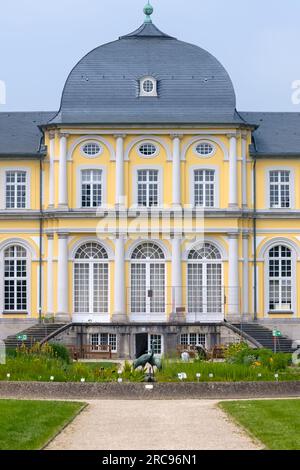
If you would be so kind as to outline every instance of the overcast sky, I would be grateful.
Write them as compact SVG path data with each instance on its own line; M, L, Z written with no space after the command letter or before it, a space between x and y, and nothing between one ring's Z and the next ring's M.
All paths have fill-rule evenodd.
M300 111L300 105L291 104L292 82L300 79L300 0L294 0L202 0L151 0L154 7L153 21L161 30L184 41L196 44L214 54L229 72L235 87L238 109L244 111ZM7 90L6 105L0 105L0 111L58 110L62 89L68 74L77 61L86 53L97 46L110 41L137 28L143 21L142 9L147 0L52 0L48 1L34 0L0 0L0 80L5 81Z

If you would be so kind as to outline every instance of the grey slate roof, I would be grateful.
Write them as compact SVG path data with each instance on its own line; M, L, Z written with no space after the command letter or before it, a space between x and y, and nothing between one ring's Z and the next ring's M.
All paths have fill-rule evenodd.
M180 41L163 33L151 23L142 25L138 30L113 42L98 47L83 57L70 73L63 91L60 111L52 122L57 123L74 124L79 123L110 124L177 123L242 123L241 119L235 110L236 101L234 89L229 75L215 57L199 47ZM154 76L158 81L158 97L139 97L139 79L146 75Z
M125 126L129 124L248 124L260 126L253 133L257 155L300 156L300 113L283 113L237 112L235 94L231 80L223 66L211 55L199 47L179 41L167 35L151 24L144 24L137 30L111 43L98 47L85 56L72 70L65 85L59 112L17 112L0 113L0 156L13 157L38 156L42 134L38 126L48 124L120 124ZM158 79L158 98L139 97L138 79L147 75L152 75Z
M241 116L248 122L255 122L259 127L253 134L257 155L267 156L270 155L287 156L300 155L300 113L272 112L240 112Z
M4 112L0 114L0 155L5 156L12 156L16 155L33 156L38 155L40 143L42 135L38 125L47 123L54 115L54 112Z
M257 155L262 155L295 156L300 155L300 113L244 112L240 112L241 117L250 123L259 125L258 129L253 133L256 145ZM0 113L0 156L37 156L42 135L38 127L40 125L45 125L56 114L53 112L16 112Z

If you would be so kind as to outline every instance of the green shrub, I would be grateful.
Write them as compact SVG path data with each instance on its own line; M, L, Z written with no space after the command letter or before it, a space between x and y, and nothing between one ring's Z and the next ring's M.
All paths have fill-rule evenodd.
M50 343L50 346L53 352L53 356L61 359L68 364L71 362L70 353L68 349L62 344L58 343Z
M244 343L230 345L226 354L226 362L230 364L253 366L254 367L259 367L261 366L270 370L271 371L276 371L285 370L291 363L291 354L281 353L275 353L270 349L263 348L261 349L251 349L248 345Z

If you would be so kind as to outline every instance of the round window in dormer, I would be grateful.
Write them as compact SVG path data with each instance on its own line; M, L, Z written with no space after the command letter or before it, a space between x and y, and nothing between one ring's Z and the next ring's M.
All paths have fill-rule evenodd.
M145 77L141 79L140 80L140 96L147 97L157 97L157 81L155 78L151 77Z

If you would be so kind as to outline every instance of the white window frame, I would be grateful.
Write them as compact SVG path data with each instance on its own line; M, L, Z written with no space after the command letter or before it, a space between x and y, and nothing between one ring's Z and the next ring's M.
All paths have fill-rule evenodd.
M97 345L100 345L100 340L101 334L103 335L107 335L107 339L108 341L107 345L110 346L111 346L111 337L113 334L116 338L116 340L115 342L116 346L115 349L111 349L112 354L113 353L117 353L118 351L118 337L117 333L96 332L90 334L90 339L89 343L93 351L93 336L96 335L98 336L98 340ZM97 351L97 349L94 350Z
M295 173L294 168L288 167L271 167L266 169L265 184L265 188L267 188L266 193L267 191L266 198L266 207L271 210L289 211L295 208ZM274 171L288 171L290 174L289 189L290 203L290 207L280 207L276 208L271 206L271 190L270 173Z
M129 261L130 261L129 274L129 284L130 288L128 294L128 301L130 309L130 316L132 321L148 321L152 322L159 321L166 321L167 311L167 296L168 292L167 283L167 259L164 251L160 245L155 242L157 241L148 240L137 244L132 251ZM165 311L156 313L151 311L150 306L150 299L146 296L146 312L132 312L132 270L131 268L132 264L146 264L146 292L150 285L150 264L164 264L164 278L165 285L164 299ZM132 255L135 249L139 246L146 243L152 243L162 250L164 254L164 258L158 259L141 258L133 259Z
M139 96L142 97L156 97L158 96L157 89L157 80L152 76L144 76L146 77L142 77L139 81ZM153 90L150 92L146 92L144 89L144 83L148 80L152 82L153 86Z
M77 180L76 187L76 205L78 209L85 211L93 211L97 210L97 207L82 207L82 172L85 170L100 170L102 173L102 203L100 207L104 207L107 202L107 170L106 166L100 165L81 165L77 167L77 171L76 180Z
M267 247L264 258L264 263L265 267L264 271L265 285L265 316L268 317L271 315L282 314L288 314L291 316L296 316L297 294L296 290L297 276L297 255L294 248L290 245L282 241L277 241ZM270 261L269 252L277 246L284 246L291 251L291 271L292 269L291 278L291 310L283 310L285 311L277 310L270 310L270 283L269 270L269 259Z
M31 290L30 282L31 278L31 257L28 248L21 243L17 241L11 240L11 242L4 245L1 251L0 257L1 269L1 280L2 278L1 287L1 295L0 299L1 309L1 313L5 315L10 314L22 315L23 314L27 315L31 310L30 294ZM4 275L5 271L5 258L4 254L6 249L16 246L19 246L25 250L26 254L26 310L5 310L5 279Z
M151 349L151 344L153 335L154 336L160 336L161 342L161 352L159 353L154 352L154 354L158 356L162 356L164 353L164 335L160 333L148 333L148 351L152 350Z
M195 171L202 170L214 171L214 205L209 207L205 206L201 207L202 206L196 206L199 208L207 209L207 210L220 208L220 184L219 171L219 167L215 166L191 166L189 172L189 178L190 184L189 183L190 192L190 204L194 207L196 207L195 202Z
M203 158L205 159L210 158L214 156L217 150L216 146L212 141L206 140L198 140L193 146L193 151L195 155L199 158ZM205 144L210 145L213 149L211 153L206 155L198 153L197 148L197 147L202 144Z
M99 142L95 140L90 140L92 141L87 141L83 142L80 148L80 152L83 157L86 158L91 159L96 158L103 154L103 147L100 142ZM87 145L91 145L89 144L96 145L100 148L99 152L93 155L89 155L84 152L84 147Z
M93 240L87 240L80 244L77 248L74 254L73 263L73 309L74 315L79 316L93 317L101 319L109 315L110 309L110 269L109 254L107 251L105 246L100 243ZM94 276L93 269L93 264L107 264L108 268L107 273L108 284L107 295L107 312L94 312L93 309ZM75 292L76 288L75 265L78 264L89 264L89 308L90 312L76 312L76 305ZM108 258L102 258L84 259L76 258L76 253L80 248L89 243L96 243L102 247L107 252Z
M180 343L179 344L183 346L196 346L194 347L202 346L207 347L207 334L203 333L190 332L188 333L180 333L180 337L179 339ZM196 344L191 344L191 335L196 335ZM204 345L201 343L200 343L199 339L200 335L203 335L205 338ZM182 336L185 335L187 336L187 344L183 344L182 341Z
M1 174L0 180L2 184L0 184L0 209L10 212L10 211L15 212L29 210L30 208L30 196L31 174L31 170L26 167L5 167L0 170ZM8 172L19 172L26 172L26 193L25 197L26 199L25 204L25 208L6 208L6 176Z
M186 259L186 304L187 308L188 316L191 321L196 318L198 322L199 321L203 322L210 321L214 322L214 314L218 316L218 321L221 317L224 319L225 312L224 297L224 259L222 255L222 251L219 247L209 240L203 240L203 244L210 244L219 251L221 258L217 259L203 259L205 260L197 259L193 260L188 258L191 251L201 248L201 245L192 247L187 254ZM204 265L211 264L221 264L221 289L222 307L220 312L202 312L197 313L193 312L189 312L189 287L188 283L189 279L189 264L200 264ZM202 272L203 280L203 287L208 286L205 282L207 274L207 270L205 267L205 272L206 273ZM205 305L204 301L202 305Z
M159 148L156 142L150 140L146 140L138 143L137 147L136 145L138 155L142 158L149 159L155 158L159 153ZM143 145L147 145L148 144L153 145L155 148L156 149L154 154L152 155L145 155L140 151L140 147Z
M163 168L160 166L144 165L140 165L133 168L133 206L137 209L157 209L162 207L163 203ZM142 170L154 170L158 171L158 206L140 206L138 203L138 172Z
M81 208L84 209L95 209L95 210L103 205L103 175L102 170L94 169L91 169L87 170L81 170ZM83 185L90 185L91 192L90 197L90 205L84 205L83 202ZM93 202L94 198L95 186L100 186L100 204L99 204L95 206L91 204ZM83 173L85 172L90 172L89 179L89 181L83 181ZM97 171L100 175L100 177L99 181L94 181L94 176Z

